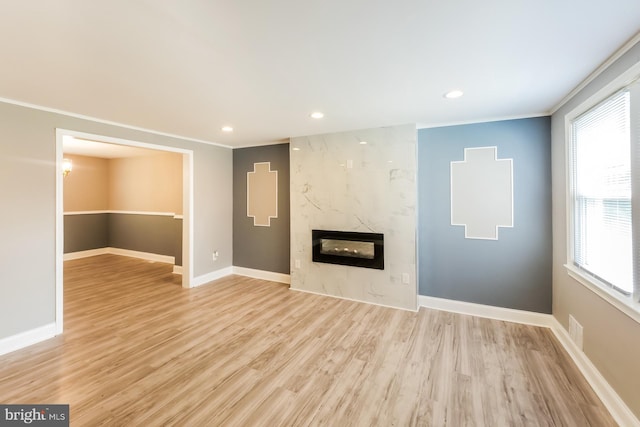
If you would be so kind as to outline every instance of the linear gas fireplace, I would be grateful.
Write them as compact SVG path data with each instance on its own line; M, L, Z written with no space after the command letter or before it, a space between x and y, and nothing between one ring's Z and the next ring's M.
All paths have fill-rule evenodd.
M384 234L374 233L346 232L323 230L312 230L312 244L313 254L312 258L314 262L320 262L345 265L384 270Z

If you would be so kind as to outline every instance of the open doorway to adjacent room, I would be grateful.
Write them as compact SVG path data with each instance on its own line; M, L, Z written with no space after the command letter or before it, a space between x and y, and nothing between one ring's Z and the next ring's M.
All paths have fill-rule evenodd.
M63 325L64 279L64 261L106 254L122 255L157 263L165 263L174 276L170 281L189 288L193 278L191 258L193 237L192 224L193 152L189 150L61 129L56 130L56 160L58 173L56 179L56 325L57 333L62 333Z

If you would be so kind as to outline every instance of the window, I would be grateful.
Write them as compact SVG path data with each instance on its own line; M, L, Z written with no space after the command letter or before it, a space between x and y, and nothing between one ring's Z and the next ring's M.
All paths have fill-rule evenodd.
M569 120L570 143L569 156L570 177L569 182L569 269L591 283L610 291L638 311L638 298L640 294L638 271L640 261L637 256L640 244L634 242L634 234L638 236L636 212L638 203L631 195L639 190L636 175L640 174L639 148L640 118L640 92L636 84L624 88L593 107Z

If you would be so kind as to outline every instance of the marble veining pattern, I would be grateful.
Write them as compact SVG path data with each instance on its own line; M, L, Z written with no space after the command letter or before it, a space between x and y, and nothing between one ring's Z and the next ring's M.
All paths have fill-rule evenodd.
M417 309L416 264L416 125L399 126L323 135L293 138L290 143L291 187L291 288L298 289L408 309ZM311 229L383 233L385 241L385 270L378 270L312 262ZM409 274L409 284L402 283L402 273ZM300 268L296 268L296 260L300 261Z

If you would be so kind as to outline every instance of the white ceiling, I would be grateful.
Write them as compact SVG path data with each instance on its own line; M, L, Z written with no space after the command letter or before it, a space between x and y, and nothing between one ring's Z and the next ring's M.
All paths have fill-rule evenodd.
M272 143L296 136L408 123L435 125L545 114L605 60L640 30L640 1L636 0L484 0L326 0L312 3L302 0L115 0L105 1L67 0L0 0L0 97L143 128L236 147ZM443 99L443 93L455 87L465 90L464 97L455 101ZM312 120L308 115L317 109L326 113L323 120ZM236 128L228 135L220 130L226 124Z
M63 140L63 154L71 154L109 159L130 157L147 156L152 155L158 151L148 149L124 145L114 144L69 137L65 136Z

